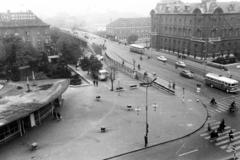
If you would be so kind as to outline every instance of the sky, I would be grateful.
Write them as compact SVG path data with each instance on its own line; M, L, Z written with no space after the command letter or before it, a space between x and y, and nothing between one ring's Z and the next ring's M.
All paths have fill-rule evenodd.
M65 15L81 17L86 19L95 21L95 19L103 18L112 14L117 12L118 17L122 15L118 13L125 13L125 17L129 15L140 16L149 16L151 9L155 8L156 4L161 0L2 0L0 7L0 12L5 12L9 10L13 12L16 11L23 11L30 10L34 13L39 17L44 20L58 15L65 14ZM184 2L190 3L197 2L201 2L201 0L181 0ZM218 2L227 1L233 1L231 0L217 0ZM240 0L234 0L239 2ZM112 19L111 17L107 19Z
M50 17L62 12L67 13L70 15L82 14L89 13L101 13L106 12L110 10L121 12L134 12L148 15L150 10L155 7L155 5L161 0L3 0L1 3L0 8L0 12L6 12L7 10L14 11L22 11L31 10L35 13L41 15ZM185 2L200 2L200 0L182 0ZM220 1L222 0L217 0Z

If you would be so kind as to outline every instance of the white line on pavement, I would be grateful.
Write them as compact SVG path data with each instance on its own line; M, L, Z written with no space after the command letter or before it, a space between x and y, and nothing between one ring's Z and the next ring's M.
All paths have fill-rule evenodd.
M187 152L183 153L177 156L181 156L180 157L185 155L190 154L194 152L197 152L199 150L197 149Z

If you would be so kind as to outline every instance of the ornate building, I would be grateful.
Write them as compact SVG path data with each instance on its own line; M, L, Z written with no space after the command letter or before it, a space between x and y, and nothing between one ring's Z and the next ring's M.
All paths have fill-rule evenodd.
M49 25L45 23L30 11L24 12L16 12L14 13L9 11L6 13L0 13L0 36L5 36L11 34L18 36L20 36L24 41L28 41L32 43L34 47L38 48L40 51L44 51L45 47L49 44L50 40L49 31Z
M156 49L164 49L176 52L200 57L204 58L207 56L213 56L227 54L240 54L240 2L223 2L219 3L214 0L204 0L200 3L196 3L186 4L178 0L163 0L157 4L155 9L151 11L151 46Z
M126 40L129 35L134 34L138 35L139 40L140 39L142 38L146 39L150 37L150 33L151 27L150 18L120 18L112 22L106 26L106 31L108 35L115 36L117 39L122 40Z

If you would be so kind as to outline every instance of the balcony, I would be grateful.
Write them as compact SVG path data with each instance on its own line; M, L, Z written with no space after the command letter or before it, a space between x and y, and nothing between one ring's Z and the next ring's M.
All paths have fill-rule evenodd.
M191 39L191 41L204 42L205 42L202 37L198 37L192 36Z
M221 41L221 37L209 37L208 40L210 42L217 42Z

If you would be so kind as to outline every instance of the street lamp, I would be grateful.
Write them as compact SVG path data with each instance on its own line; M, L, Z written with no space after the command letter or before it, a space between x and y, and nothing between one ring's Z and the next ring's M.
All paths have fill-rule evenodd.
M148 143L148 133L149 129L148 118L148 87L150 87L154 81L156 81L157 78L155 78L150 82L148 82L140 83L140 86L145 87L146 87L146 132L144 137L145 147L147 147Z

